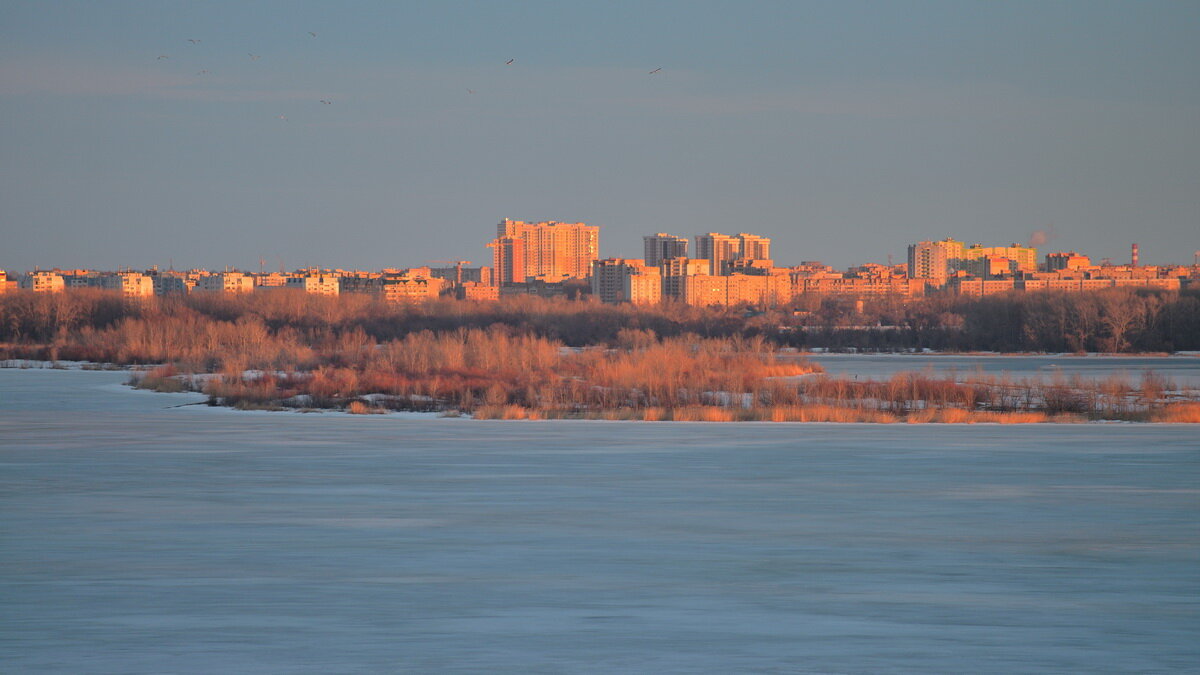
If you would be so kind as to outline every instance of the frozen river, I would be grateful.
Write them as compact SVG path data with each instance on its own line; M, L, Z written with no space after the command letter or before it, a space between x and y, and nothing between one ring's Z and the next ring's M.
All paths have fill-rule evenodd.
M808 672L829 673L1196 672L1200 664L1200 435L1195 425L953 426L553 422L501 422L328 414L246 413L179 405L196 397L132 392L120 387L121 373L0 370L0 669L9 672L113 673L314 672Z

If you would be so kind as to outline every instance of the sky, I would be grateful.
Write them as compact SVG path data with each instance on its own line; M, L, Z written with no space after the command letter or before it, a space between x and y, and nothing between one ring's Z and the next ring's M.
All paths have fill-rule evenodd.
M1041 250L1074 250L1124 263L1138 241L1143 263L1189 263L1200 246L1200 2L916 2L794 1L432 2L81 2L0 0L0 269L198 267L378 269L460 259L490 264L489 240L499 219L580 221L601 227L601 256L640 257L643 234L752 233L771 237L777 265L816 259L837 266L905 259L908 243L948 237L991 245L1028 242L1038 231L1049 235Z

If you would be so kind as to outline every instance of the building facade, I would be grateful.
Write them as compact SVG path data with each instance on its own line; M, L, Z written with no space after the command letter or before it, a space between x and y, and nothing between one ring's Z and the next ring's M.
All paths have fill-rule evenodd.
M933 286L945 286L952 272L961 268L964 246L962 242L948 238L940 241L924 241L908 246L908 274L910 278L928 280Z
M231 293L235 294L242 293L251 293L254 289L254 279L249 275L239 272L223 272L204 275L200 277L195 287L196 291Z
M990 257L1005 258L1013 262L1014 271L1023 271L1033 272L1037 271L1037 249L1032 247L1020 246L1014 243L1008 246L994 247L985 247L980 244L973 245L962 250L962 257L964 261L981 260ZM966 265L961 268L966 269Z
M657 304L662 298L662 274L659 267L647 265L645 261L640 259L627 259L611 258L596 261L593 266L592 279L592 293L603 302L611 303L628 302L634 304Z
M658 267L663 261L681 258L687 258L689 239L663 233L658 234L643 237L644 243L644 259L646 266Z
M553 221L533 223L504 219L497 225L497 237L487 245L493 249L493 267L497 284L525 283L530 278L550 281L587 278L591 271L592 263L598 259L599 243L599 228L581 223L565 223Z

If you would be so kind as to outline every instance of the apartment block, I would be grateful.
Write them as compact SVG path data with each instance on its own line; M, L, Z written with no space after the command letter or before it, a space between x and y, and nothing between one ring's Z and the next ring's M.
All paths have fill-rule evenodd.
M381 290L381 295L387 302L415 302L426 301L438 298L449 282L420 273L416 273L385 278Z
M99 287L104 289L120 291L125 298L142 298L154 295L154 279L148 275L134 272L123 272L114 274L107 274L99 276Z
M300 290L310 294L329 296L335 296L339 295L341 284L340 275L321 273L295 275L287 278L285 286L289 289Z
M648 266L643 259L623 259L614 258L595 261L593 266L592 279L592 293L603 302L611 303L628 302L635 304L657 304L662 298L662 273L658 266Z
M291 275L280 272L273 272L254 275L256 290L270 290L286 288Z
M197 284L197 277L184 272L170 271L155 271L150 274L155 295L162 296L176 294L188 294Z
M924 295L928 281L924 279L909 279L900 277L880 278L837 277L831 275L827 276L813 276L796 278L793 283L794 293L805 294L860 297L869 296L892 295L903 297L918 297Z
M65 291L66 286L65 281L62 275L56 272L46 271L37 271L23 275L20 279L19 288L41 293L52 293Z
M488 245L493 251L493 265L496 282L501 285L525 282L530 279L554 282L570 279L584 279L590 274L593 261L598 259L599 228L581 223L565 223L554 221L533 223L504 219L497 225L497 236Z
M203 275L199 278L195 288L196 291L230 293L236 294L254 292L254 279L249 275L239 272L222 272Z
M770 238L745 233L741 233L735 236L739 242L739 260L755 260L762 261L771 260L770 248L771 242Z
M339 277L339 294L363 294L376 296L381 295L384 282L384 274L379 272L366 272L357 271L344 274Z
M756 275L735 274L722 276L708 275L697 275L686 277L684 292L684 299L687 304L697 306L724 306L744 304L759 305L772 305L784 303L791 299L791 290L788 277L784 275Z
M983 279L994 279L1006 276L1011 276L1018 271L1022 271L1017 261L1004 256L994 255L986 255L979 257L972 257L963 261L963 270L972 276Z
M770 260L770 238L744 233L730 236L718 233L708 233L695 236L697 246L696 257L708 260L714 276L732 274L732 265L738 261L761 260Z
M740 255L740 243L737 238L727 235L716 233L707 233L702 235L696 235L696 257L709 261L711 274L716 275L722 274L725 269L726 264L738 259Z
M663 261L688 257L688 238L661 233L657 234L643 237L644 245L644 261L647 266L655 267L660 265Z
M951 288L960 295L979 297L1013 291L1017 288L1015 279L986 280L977 278L959 277L952 280Z
M1021 246L1014 243L1004 247L985 247L980 244L973 245L962 250L962 259L968 262L989 257L1005 258L1014 262L1014 271L1037 271L1037 248Z
M962 242L948 238L940 241L924 241L908 246L908 274L911 279L928 279L933 286L945 286L951 273L960 269L964 246Z
M471 281L465 281L456 288L456 295L459 299L477 301L495 301L499 299L500 293L500 288L490 283L483 283Z
M662 297L686 302L686 290L688 278L699 275L712 275L711 263L706 259L676 258L662 261L659 266L662 282Z
M488 266L478 267L429 267L429 275L457 283L473 283L488 286L494 285L492 268Z
M1068 252L1060 252L1047 254L1045 258L1045 268L1047 272L1052 272L1060 270L1069 270L1085 268L1091 266L1091 261L1089 257L1072 251Z

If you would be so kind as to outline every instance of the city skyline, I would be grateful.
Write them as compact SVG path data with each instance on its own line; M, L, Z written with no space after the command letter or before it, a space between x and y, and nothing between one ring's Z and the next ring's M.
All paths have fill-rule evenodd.
M1200 138L1193 132L1200 109L1200 6L1168 3L758 3L618 3L597 7L536 3L439 3L435 6L366 2L344 8L316 3L148 5L133 3L2 2L0 8L0 268L161 266L253 269L314 266L371 269L458 257L479 261L491 257L476 233L499 214L530 220L582 221L605 229L600 258L642 256L642 236L656 232L754 232L774 240L774 257L788 262L817 259L839 268L865 262L903 261L908 243L948 236L997 244L1045 239L1041 250L1084 250L1096 259L1125 260L1131 243L1140 242L1146 263L1189 264L1200 245Z
M317 270L361 271L454 266L489 266L497 271L497 281L512 282L524 277L585 278L591 262L581 267L556 256L585 252L588 261L640 259L636 255L605 255L601 246L601 227L583 222L523 221L504 217L496 228L496 237L488 241L479 233L474 234L487 252L475 260L453 259L396 260L376 268L317 264L285 265L283 259L271 260L263 256L248 265L222 264L209 266L176 264L172 257L167 264L131 265L36 265L28 268L0 267L0 271L18 274L35 271L69 270L132 271L157 269L183 271L190 270L289 273ZM969 253L968 258L1020 256L1023 269L1030 270L1046 264L1049 255L1082 255L1096 265L1136 265L1141 245L1132 241L1122 255L1101 258L1085 248L1071 249L1055 245L1057 238L1053 232L1040 231L1033 234L1026 243L997 239L986 242L955 239L952 235L940 240L926 239L905 243L900 254L888 256L886 260L860 259L845 265L830 265L819 254L803 259L776 259L770 249L778 249L778 242L772 238L750 233L726 234L713 232L678 235L663 232L641 235L642 245L622 244L623 249L640 251L642 260L653 267L672 257L706 260L714 273L721 273L723 262L739 259L772 261L776 267L802 267L814 262L846 270L865 265L903 266L911 272L915 264L927 267L931 262L918 263L914 257L914 247L953 244L955 253L942 253L937 264L942 266ZM1140 264L1147 267L1200 265L1200 249L1177 261L1141 256ZM522 243L515 266L522 273L515 273L511 240L532 237L529 246L543 247L546 252L541 254L526 253ZM669 241L675 253L664 255L650 242L657 242L660 249ZM567 232L587 232L583 240L575 234L564 240ZM752 253L744 255L742 249L751 241ZM461 254L461 250L448 252L451 258ZM550 253L561 248L563 253Z

